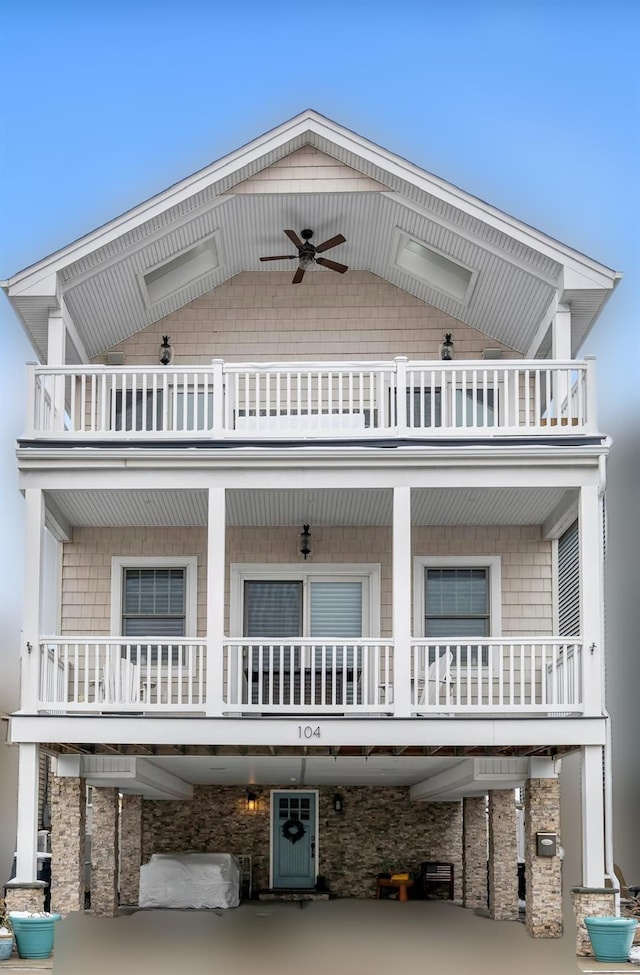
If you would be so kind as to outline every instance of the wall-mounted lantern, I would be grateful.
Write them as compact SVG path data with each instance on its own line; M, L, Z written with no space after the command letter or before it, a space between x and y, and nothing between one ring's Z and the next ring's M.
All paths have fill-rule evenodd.
M169 341L169 335L164 335L159 351L159 360L162 365L168 365L172 362L173 351Z
M257 804L258 800L257 795L252 790L247 793L246 803L247 813L255 813L257 810Z
M342 814L344 810L343 798L340 794L336 793L333 797L333 808L336 813Z
M443 343L441 347L441 359L444 361L450 361L453 357L453 346L452 333L445 333Z
M310 525L305 524L301 533L300 534L300 546L299 550L301 555L303 555L306 561L307 556L311 554L311 540Z

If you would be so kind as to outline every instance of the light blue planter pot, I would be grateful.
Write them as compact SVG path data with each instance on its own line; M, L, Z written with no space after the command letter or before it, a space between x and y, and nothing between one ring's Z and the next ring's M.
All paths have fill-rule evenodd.
M53 914L45 917L20 918L11 916L11 921L17 946L19 957L25 959L41 959L50 957L53 950L55 922L61 919L61 915Z
M12 937L0 936L0 961L8 960L11 956L13 951L14 939Z
M596 960L602 962L626 962L629 956L636 927L638 923L634 918L610 917L585 917L584 921L587 928Z

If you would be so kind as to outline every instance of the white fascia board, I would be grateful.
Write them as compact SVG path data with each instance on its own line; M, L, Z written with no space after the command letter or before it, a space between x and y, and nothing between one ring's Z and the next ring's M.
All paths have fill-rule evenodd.
M175 775L156 766L153 762L143 758L136 758L136 779L137 783L169 798L193 798L193 786Z
M2 287L6 292L9 298L22 297L48 297L55 299L55 303L58 307L57 274L57 269L49 266L40 267L36 265L32 274L26 276L25 272L21 272L6 281L2 282Z
M320 729L319 745L323 747L357 746L362 747L389 746L474 747L561 747L578 748L585 745L605 745L606 718L602 717L430 719L402 719L298 717L258 719L187 717L145 717L22 714L18 712L9 717L9 743L37 742L78 744L89 742L119 744L227 745L253 747L269 744L275 747L299 746L299 726L308 724Z
M519 787L529 776L529 758L507 758L465 759L459 766L447 769L427 778L411 787L410 794L412 800L431 800L437 797L441 802L444 798L458 795L481 794L495 788L505 789Z
M12 289L47 268L54 273L61 267L74 262L197 193L270 152L302 137L314 144L313 135L326 140L400 179L408 182L483 221L562 264L570 264L578 268L589 268L591 273L597 272L612 281L615 272L463 191L442 179L431 174L312 111L306 111L231 153L195 174L177 183L93 232L12 277L9 282Z

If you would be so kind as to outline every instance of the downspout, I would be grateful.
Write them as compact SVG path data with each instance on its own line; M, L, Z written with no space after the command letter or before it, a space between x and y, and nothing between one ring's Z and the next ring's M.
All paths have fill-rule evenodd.
M605 499L607 480L606 457L603 453L599 455L599 492L602 526L602 548L601 567L604 593L603 604L603 618L601 648L601 673L603 700L602 709L605 720L605 741L603 761L604 820L605 876L611 881L614 892L614 912L616 917L620 917L620 890L614 868L613 839L613 800L612 777L612 747L611 720L606 704L606 671L605 648L606 618L606 578L605 574L607 543L607 520Z

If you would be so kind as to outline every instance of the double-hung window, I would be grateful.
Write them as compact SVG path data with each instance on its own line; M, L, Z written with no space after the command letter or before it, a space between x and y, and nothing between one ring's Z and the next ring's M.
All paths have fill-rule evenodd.
M488 647L485 641L500 634L500 560L496 557L474 557L463 559L438 558L431 559L424 557L416 560L415 602L417 632L428 641L442 641L442 653L446 653L446 647L460 645L454 656L462 664L486 664L488 660Z
M112 603L112 632L128 638L126 653L131 662L145 663L149 650L152 659L167 663L170 656L173 663L178 661L181 639L195 632L195 581L196 561L194 557L180 560L144 558L131 559L115 558L113 562ZM166 642L160 642L159 638L166 638Z

